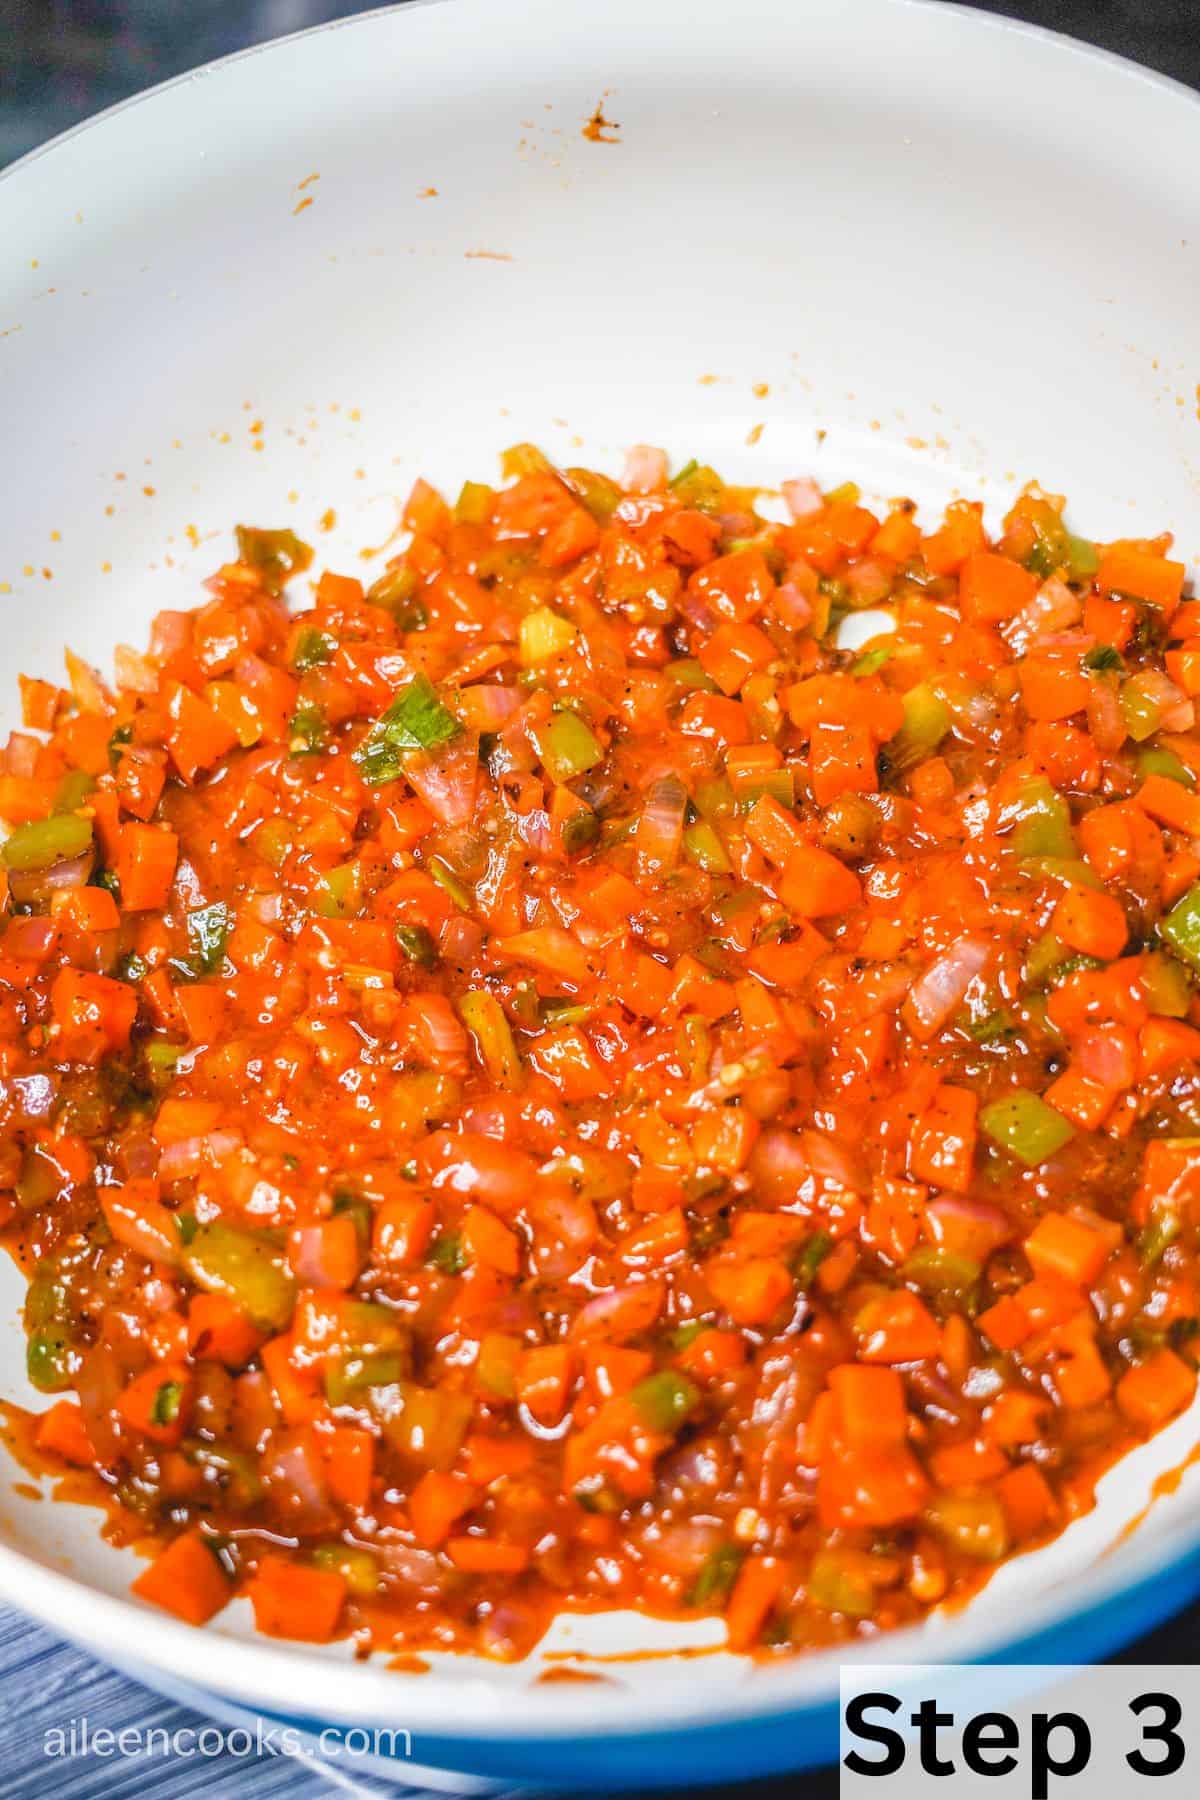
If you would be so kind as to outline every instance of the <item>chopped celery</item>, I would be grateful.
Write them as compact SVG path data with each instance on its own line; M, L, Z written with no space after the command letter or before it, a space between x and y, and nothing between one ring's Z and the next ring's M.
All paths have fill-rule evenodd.
M1028 873L1058 880L1071 887L1082 887L1098 890L1103 889L1103 883L1091 866L1081 859L1073 857L1067 858L1056 856L1031 856L1023 859L1023 866Z
M114 769L118 766L123 749L132 743L133 735L133 726L130 721L116 727L110 737L108 747L108 758L110 766Z
M1019 1027L1017 1017L1006 1008L1001 1007L986 1013L983 1017L970 1021L966 1026L967 1032L975 1042L983 1045L1000 1042L1014 1035Z
M593 1017L596 1010L593 1006L562 998L548 997L539 1003L535 1023L560 1028L569 1027L585 1023Z
M325 873L313 894L313 906L319 915L326 918L339 918L348 916L357 911L361 896L361 865L356 860L345 863Z
M164 1426L172 1424L179 1418L183 1396L183 1388L179 1382L169 1380L162 1383L156 1391L151 1406L151 1418L154 1424Z
M941 1493L926 1507L924 1520L936 1534L958 1551L983 1561L997 1561L1007 1552L1009 1538L1008 1526L1002 1502L995 1493L962 1494Z
M395 934L399 947L408 960L425 969L433 969L438 959L438 951L434 939L426 927L419 925L396 925Z
M1086 668L1095 672L1121 671L1124 667L1124 661L1121 655L1112 645L1100 644L1087 652L1083 660Z
M1039 1166L1062 1148L1074 1135L1073 1127L1061 1114L1030 1090L1020 1088L983 1108L979 1116L980 1127L993 1142L1029 1167Z
M66 772L59 781L53 801L53 811L57 814L71 813L81 806L96 786L95 778L83 769L71 769Z
M751 781L740 781L737 792L739 808L747 813L765 793L790 810L795 804L795 774L791 768L781 768L765 772Z
M570 467L563 471L566 481L581 503L596 522L603 525L608 523L623 497L618 483L603 475L580 467Z
M428 622L426 609L416 597L420 582L415 573L402 558L376 580L366 592L366 601L393 616L402 631L422 630Z
M1011 847L1017 856L1075 860L1076 850L1068 804L1044 776L1036 775L1025 782L1017 803L1016 819L1011 838Z
M353 1404L370 1389L385 1387L402 1379L408 1374L409 1358L401 1349L370 1349L358 1350L351 1348L328 1360L324 1380L326 1399L331 1406Z
M193 962L203 974L211 974L221 966L224 960L226 942L230 931L230 919L228 910L224 902L215 902L205 907L189 912L187 916L187 929Z
M235 531L239 561L259 574L262 584L269 592L278 593L291 575L302 572L310 566L313 556L311 547L298 538L290 529L267 530L238 525Z
M1066 539L1067 568L1071 581L1081 581L1093 575L1099 567L1100 558L1095 544L1084 538L1068 533Z
M1181 1229L1181 1220L1178 1212L1164 1207L1152 1208L1149 1220L1137 1239L1137 1252L1139 1260L1143 1267L1150 1268L1158 1263L1165 1251L1178 1236Z
M26 1358L27 1376L32 1385L42 1392L58 1392L72 1385L74 1359L66 1333L61 1327L47 1327L34 1332L28 1339Z
M173 1069L183 1053L183 1047L163 1041L151 1041L145 1045L146 1060L154 1071L162 1073Z
M850 1618L867 1618L874 1611L876 1591L863 1565L863 1555L836 1549L825 1549L817 1552L810 1567L806 1588L807 1598L814 1605L827 1612L838 1613Z
M684 851L691 860L708 873L722 875L730 873L732 866L723 844L714 827L705 820L701 819L686 828L682 839Z
M489 485L467 480L462 486L454 508L456 523L482 525L488 521L495 498L495 491Z
M448 895L458 909L465 913L470 912L474 902L474 897L470 890L442 858L431 855L426 864L427 873Z
M685 505L704 512L713 512L719 510L724 493L724 484L720 476L710 467L696 463L694 459L686 464L670 482L670 488Z
M438 1236L431 1247L426 1259L429 1265L448 1275L459 1275L466 1266L466 1255L460 1232L452 1231L445 1231Z
M824 500L826 506L845 505L857 505L861 498L861 490L858 484L848 480L825 493Z
M501 453L500 461L503 478L518 478L531 474L552 472L553 465L547 456L532 443L523 442L509 447Z
M811 1286L821 1265L834 1247L834 1241L831 1235L823 1230L818 1230L805 1243L795 1259L794 1271L801 1286L806 1289Z
M851 857L862 856L869 851L879 835L882 821L878 808L865 796L846 793L835 798L825 810L821 823L820 841L823 848L843 856Z
M1122 684L1119 695L1119 706L1127 733L1137 743L1143 743L1159 729L1162 717L1162 706L1153 688L1144 683L1142 674L1137 674ZM1156 679L1155 673L1151 671L1152 680Z
M1176 955L1200 970L1200 882L1188 890L1159 925L1159 932Z
M981 1271L979 1262L938 1245L924 1245L915 1250L903 1264L900 1271L902 1278L929 1293L961 1297L969 1293L979 1278Z
M1138 771L1143 779L1153 774L1176 781L1190 789L1195 789L1196 777L1174 752L1162 747L1147 747L1139 750L1137 758Z
M476 1043L481 1059L493 1082L502 1087L513 1088L519 1085L522 1077L522 1067L510 1024L499 1002L494 995L484 990L471 990L464 994L459 1003L459 1010Z
M695 1409L700 1397L698 1388L687 1378L668 1368L652 1374L636 1384L630 1393L630 1400L651 1430L663 1434L673 1433Z
M1188 975L1177 961L1161 952L1152 951L1142 954L1140 982L1151 1012L1157 1015L1178 1018L1186 1018L1190 1009L1193 991Z
M297 756L316 754L325 748L328 737L328 727L326 717L321 707L311 702L301 702L289 721L288 730L289 736L288 747L291 754Z
M553 660L570 649L577 637L576 627L570 621L546 606L541 606L521 619L518 628L518 649L521 666L528 669Z
M745 1551L741 1546L731 1543L723 1543L710 1552L701 1566L686 1602L693 1607L722 1604L730 1593L745 1556Z
M55 863L84 854L92 843L92 823L90 819L71 813L25 823L17 827L0 849L0 858L10 871L24 872L44 869Z
M564 851L570 856L575 855L596 842L601 832L601 823L594 811L585 807L570 815L562 824L562 836Z
M481 1339L475 1367L477 1382L491 1394L503 1399L513 1399L516 1393L516 1365L524 1347L521 1338L513 1334L489 1332Z
M566 783L594 767L603 760L604 750L587 723L574 711L561 711L553 715L537 732L537 744L544 768L554 782L561 784Z
M446 1469L455 1461L475 1408L470 1394L450 1390L425 1388L409 1381L403 1381L378 1390L372 1395L372 1407L385 1437L394 1447L424 1466Z
M886 744L884 753L892 768L901 771L908 770L933 753L950 729L951 717L949 709L939 695L927 683L919 683L907 691L903 697L904 718L900 729Z
M261 1499L264 1491L255 1456L229 1445L211 1443L198 1438L184 1440L182 1452L186 1462L204 1471L219 1489L225 1501L239 1508L254 1507Z
M896 645L892 642L886 642L872 647L859 655L851 666L850 672L853 676L860 677L875 673L887 663L895 653Z
M283 1266L275 1246L265 1237L218 1221L199 1225L183 1251L184 1269L204 1291L231 1298L255 1323L280 1331L290 1322L295 1302L295 1282Z
M407 752L419 750L431 751L447 745L462 733L462 724L442 703L428 677L422 673L399 692L353 755L365 782L372 786L396 779L403 771L403 758Z
M670 1346L676 1351L684 1350L703 1333L713 1328L709 1321L702 1319L691 1319L672 1330L669 1335Z
M369 1551L339 1543L318 1546L312 1553L313 1567L341 1575L351 1593L364 1599L375 1594L380 1586L379 1563Z
M707 673L696 658L680 658L666 665L663 674L684 694L698 691L717 692L717 684Z
M298 634L292 656L292 667L300 672L328 663L336 652L338 642L331 635L313 626L306 626Z
M736 813L736 799L731 785L726 777L722 776L713 779L699 782L694 790L693 803L697 812L705 819L712 822Z

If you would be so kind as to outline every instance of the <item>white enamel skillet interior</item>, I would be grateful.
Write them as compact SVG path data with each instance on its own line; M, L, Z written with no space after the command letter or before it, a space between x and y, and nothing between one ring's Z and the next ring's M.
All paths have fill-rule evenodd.
M1200 552L1200 349L1194 323L1200 280L1200 105L1187 90L1062 39L955 8L883 0L728 7L722 0L451 0L368 15L214 65L78 129L0 178L0 399L6 442L0 509L4 722L14 723L16 672L56 674L64 642L108 668L116 641L141 642L156 609L197 603L200 579L226 557L232 523L291 524L316 543L319 565L368 572L413 478L490 477L499 447L532 438L558 459L618 468L625 446L649 440L766 486L803 472L936 506L960 491L1000 508L1026 478L1070 494L1075 527L1098 535L1175 528L1183 556ZM124 1597L134 1560L97 1542L94 1513L24 1498L6 1486L0 1501L0 1595L78 1641L246 1703L339 1719L403 1718L415 1730L500 1738L759 1717L819 1703L837 1686L829 1656L754 1671L723 1656L606 1668L611 1684L534 1685L541 1666L458 1661L417 1679L328 1653L254 1640L242 1604L199 1634ZM1039 1627L1078 1621L1156 1571L1163 1577L1200 1542L1191 1477L1112 1554L1105 1551L1197 1436L1187 1418L1107 1477L1098 1509L1049 1550L1011 1564L966 1611L886 1641L888 1657L981 1658ZM624 1650L715 1640L712 1625L659 1627L624 1616L562 1625L556 1642ZM26 1401L17 1273L4 1269L0 1297L0 1392ZM581 128L601 100L619 143L590 142Z

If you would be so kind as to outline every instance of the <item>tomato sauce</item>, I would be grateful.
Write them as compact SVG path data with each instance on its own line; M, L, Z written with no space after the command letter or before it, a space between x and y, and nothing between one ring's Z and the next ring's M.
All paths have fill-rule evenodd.
M622 483L514 448L499 487L468 481L454 505L418 481L403 515L408 541L372 586L326 571L299 605L312 554L291 532L245 529L194 611L159 614L147 654L121 647L112 685L68 652L68 685L22 677L23 723L0 758L4 914L0 932L0 1223L27 1272L28 1374L52 1403L29 1430L46 1464L83 1471L158 1548L134 1591L197 1625L246 1593L263 1632L523 1656L559 1610L633 1607L681 1618L722 1613L734 1649L782 1653L913 1622L1090 1505L1094 1473L1191 1403L1196 1385L1200 970L1200 612L1166 538L1094 545L1067 530L1061 498L1026 489L992 542L970 501L923 531L909 502L872 512L854 488L785 483L790 523L772 523L710 469L635 450ZM895 627L844 650L842 620L872 609Z

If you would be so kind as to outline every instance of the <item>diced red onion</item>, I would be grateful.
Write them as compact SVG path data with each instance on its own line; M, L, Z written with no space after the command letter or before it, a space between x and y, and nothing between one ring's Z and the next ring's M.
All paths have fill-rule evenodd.
M571 1327L571 1336L577 1340L600 1334L617 1340L637 1335L651 1328L659 1317L664 1299L661 1282L651 1280L642 1283L619 1286L597 1295L587 1302L576 1316Z
M920 1041L927 1041L936 1034L961 1003L971 983L985 966L992 950L987 943L968 937L960 940L932 964L911 988L904 1009L905 1021L912 1032Z
M821 511L824 506L824 499L818 484L810 477L788 479L781 484L781 491L795 522L799 522Z
M1081 1032L1072 1044L1071 1060L1073 1068L1082 1076L1106 1088L1118 1090L1131 1086L1137 1078L1137 1058L1133 1040L1127 1033L1088 1028Z
M312 1434L304 1427L275 1434L262 1459L261 1469L276 1516L283 1524L307 1535L333 1528L336 1521Z
M165 1182L197 1174L219 1165L242 1148L244 1139L238 1130L219 1129L170 1144L162 1149L159 1161L159 1173Z
M406 762L404 774L418 796L440 822L447 825L466 824L473 817L478 779L478 733L468 733L438 756L413 755Z
M636 842L639 865L649 872L669 870L678 862L688 799L686 789L677 775L669 773L652 782L646 796L636 830Z
M26 733L14 731L10 733L3 757L4 773L27 779L35 777L37 762L42 746L37 738Z
M630 492L642 494L653 493L666 486L669 467L667 455L662 449L644 445L636 445L626 455L622 485Z
M1015 1234L1012 1222L1002 1209L992 1204L944 1194L931 1201L924 1211L935 1243L949 1251L982 1264L999 1247L1012 1239Z
M458 1134L445 1130L433 1133L420 1148L419 1161L432 1187L477 1198L505 1214L517 1211L531 1194L537 1177L537 1164L530 1154L477 1133Z
M1124 743L1127 733L1116 689L1103 679L1090 682L1087 704L1087 716L1089 733L1098 750L1107 752L1117 750Z
M51 894L80 888L86 884L92 872L95 859L94 849L90 848L78 856L62 859L43 868L11 871L9 875L9 888L14 900L23 905L33 904L49 898Z
M803 630L812 622L814 611L811 601L794 582L786 581L777 588L771 602L771 608L780 623L790 630Z
M117 684L120 688L151 696L158 691L159 673L154 661L125 644L119 644L114 651L114 671Z
M1044 645L1050 635L1063 631L1079 622L1082 616L1082 604L1078 596L1060 578L1052 576L1044 582L1028 605L1004 627L1004 636L1017 653L1021 654L1032 645Z

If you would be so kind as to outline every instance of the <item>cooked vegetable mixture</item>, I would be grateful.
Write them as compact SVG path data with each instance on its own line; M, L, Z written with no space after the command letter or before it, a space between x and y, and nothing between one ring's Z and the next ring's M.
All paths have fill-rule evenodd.
M28 1374L52 1402L35 1429L46 1464L90 1469L158 1552L134 1585L139 1596L197 1624L246 1593L263 1632L524 1655L557 1610L633 1606L678 1617L723 1613L734 1648L789 1651L909 1622L1089 1507L1097 1473L1194 1398L1200 1205L1200 611L1166 538L1095 545L1066 528L1061 498L1027 489L991 542L976 504L959 500L924 534L906 500L879 517L851 486L783 485L791 523L770 523L709 468L634 451L622 484L517 446L497 487L468 481L453 506L421 480L406 505L410 542L373 584L325 572L299 604L312 554L291 532L245 529L196 610L158 615L148 655L119 648L113 688L68 654L69 687L22 679L24 718L0 764L4 916L0 933L0 1222L28 1270ZM842 620L872 607L896 622L857 651L838 648Z

